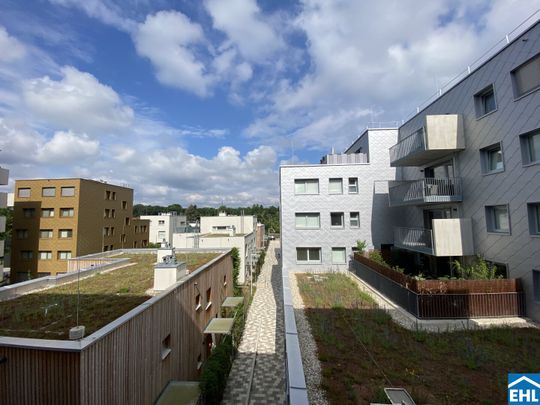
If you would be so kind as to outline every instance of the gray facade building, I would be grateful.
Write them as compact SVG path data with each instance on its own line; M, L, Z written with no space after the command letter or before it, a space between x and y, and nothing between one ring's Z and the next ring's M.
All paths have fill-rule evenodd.
M449 269L450 260L477 255L498 264L510 278L521 278L526 292L527 315L538 320L540 316L540 23L538 22L399 128L399 142L390 149L390 164L397 169L397 181L389 184L390 203L399 214L394 233L394 246L416 253L418 261L426 263L439 274Z
M342 154L331 154L324 157L319 164L297 165L285 165L280 167L280 202L282 254L283 271L316 271L345 270L348 266L349 257L358 240L366 240L369 249L392 243L393 212L388 205L388 188L387 181L395 179L395 168L390 167L388 152L389 147L397 142L397 129L368 129Z

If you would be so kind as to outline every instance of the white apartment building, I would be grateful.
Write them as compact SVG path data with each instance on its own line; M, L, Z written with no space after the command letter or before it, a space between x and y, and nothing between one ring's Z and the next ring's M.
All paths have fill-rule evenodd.
M397 176L399 181L391 183L389 189L390 203L399 214L395 230L394 246L414 253L418 264L439 275L449 271L450 260L480 255L497 264L508 277L521 279L525 289L527 316L540 320L540 21L530 28L426 107L399 128L399 141L390 150L390 164L398 169Z
M161 213L158 215L143 215L139 217L142 219L150 220L149 237L149 242L156 243L160 243L164 241L172 245L173 235L175 233L183 232L187 225L186 215L177 215L176 211L169 213Z
M230 248L235 247L239 250L240 262L240 268L238 280L239 284L244 284L249 281L249 273L255 263L254 256L257 251L256 237L257 221L256 216L228 216L224 213L220 213L218 216L200 217L200 232L196 233L174 233L172 240L172 245L178 249L187 248L213 249L216 248Z
M5 241L0 239L0 282L3 281L4 273L4 257ZM0 168L0 185L7 185L9 178L9 170L4 168ZM6 208L8 205L8 192L0 192L0 208ZM6 226L6 217L0 215L0 233L5 232Z
M280 208L282 263L284 271L325 271L336 270L343 271L347 269L349 258L358 240L365 240L369 249L393 242L392 229L393 224L392 211L388 208L387 181L395 179L395 169L389 166L388 148L397 141L397 129L368 129L342 154L330 154L323 158L320 164L285 165L280 167Z

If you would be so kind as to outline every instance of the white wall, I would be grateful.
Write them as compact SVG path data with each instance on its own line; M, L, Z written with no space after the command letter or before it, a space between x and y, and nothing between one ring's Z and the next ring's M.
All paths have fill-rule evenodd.
M179 228L186 225L186 216L180 215L173 215L169 213L156 215L143 215L139 218L150 220L149 235L149 242L156 243L161 243L163 238L168 242L169 243L173 244L173 233L177 232ZM160 238L160 232L164 233L162 238ZM163 220L163 224L159 223Z
M235 226L236 230L236 233L244 234L248 234L255 231L257 220L256 216L246 215L244 216L209 216L200 218L200 231L202 234L216 232L212 229L215 227L226 227ZM217 232L221 234L221 231Z

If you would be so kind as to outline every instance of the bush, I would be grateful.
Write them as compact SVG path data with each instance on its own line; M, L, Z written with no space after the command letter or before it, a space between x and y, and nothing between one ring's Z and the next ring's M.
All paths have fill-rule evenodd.
M365 252L367 245L366 241L365 240L359 241L361 240L357 240L357 245L356 247L359 253L363 254Z
M238 296L242 295L242 291L239 285L238 280L240 268L240 257L238 248L235 247L231 249L231 256L233 264L233 295Z
M233 350L232 341L230 336L225 336L214 350L206 362L203 369L200 381L200 385L201 393L204 399L204 404L219 404L222 399L228 376L232 363L232 358Z
M368 258L373 261L386 267L390 268L390 266L386 263L381 254L379 250L371 250L368 254Z
M453 269L457 274L461 278L465 279L478 280L486 280L499 279L504 277L497 275L497 270L496 266L487 262L482 256L477 256L475 260L472 264L468 265L463 264L456 259L452 264Z

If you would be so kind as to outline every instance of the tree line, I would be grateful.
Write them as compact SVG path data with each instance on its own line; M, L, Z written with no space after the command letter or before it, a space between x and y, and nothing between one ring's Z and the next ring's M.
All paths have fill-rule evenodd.
M274 206L265 207L256 203L250 207L242 207L234 208L223 206L218 208L208 207L198 207L192 204L185 208L178 204L173 204L166 206L137 204L133 208L133 215L136 217L143 215L155 215L166 212L175 212L179 215L186 215L188 222L194 222L199 220L201 216L216 216L220 212L225 212L229 215L255 215L260 223L264 224L267 232L279 233L279 208Z

